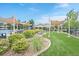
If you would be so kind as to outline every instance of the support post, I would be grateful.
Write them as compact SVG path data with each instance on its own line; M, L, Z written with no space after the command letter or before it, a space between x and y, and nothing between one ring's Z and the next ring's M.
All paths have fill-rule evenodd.
M49 32L48 37L50 37L50 31L51 25L50 16L49 19Z
M68 37L70 37L70 19L68 17L69 22L68 23Z

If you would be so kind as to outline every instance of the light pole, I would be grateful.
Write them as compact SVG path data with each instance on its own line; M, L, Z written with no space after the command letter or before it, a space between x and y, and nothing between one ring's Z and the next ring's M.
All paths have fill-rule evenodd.
M50 37L50 33L51 23L50 16L49 19L49 32L48 37Z
M13 32L15 35L15 24L13 24Z
M63 31L62 28L63 25L61 23L60 28L61 26L61 33Z
M13 32L15 35L15 30L16 22L15 24L16 20L15 17L12 18L13 22Z
M69 19L68 24L68 37L70 37L70 20L71 20L68 16L68 21Z
M58 34L60 30L59 31L60 25L58 25Z

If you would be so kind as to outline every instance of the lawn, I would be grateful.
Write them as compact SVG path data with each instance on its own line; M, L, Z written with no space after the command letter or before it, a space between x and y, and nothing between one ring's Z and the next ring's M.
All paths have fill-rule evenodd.
M50 36L51 44L51 45L49 49L48 50L41 54L41 56L72 56L75 55L73 56L77 55L78 57L79 53L79 39L77 38L72 37L68 37L68 35L63 33L51 32L51 38Z

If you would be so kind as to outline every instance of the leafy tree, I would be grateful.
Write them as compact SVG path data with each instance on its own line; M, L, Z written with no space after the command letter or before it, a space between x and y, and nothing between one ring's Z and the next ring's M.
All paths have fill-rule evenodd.
M31 27L32 30L34 25L34 20L32 19L28 21L30 22L28 23L32 24Z
M67 17L65 21L66 21L68 22L65 22L64 27L64 28L68 28L68 24L70 20L70 28L75 29L77 28L78 24L77 20L78 18L78 12L77 12L73 10L71 10L71 12L70 10L68 14L67 12Z
M76 29L79 29L79 21L76 21L76 27L75 25Z
M10 24L5 24L9 27L6 27L10 30L14 29L12 28L14 27Z

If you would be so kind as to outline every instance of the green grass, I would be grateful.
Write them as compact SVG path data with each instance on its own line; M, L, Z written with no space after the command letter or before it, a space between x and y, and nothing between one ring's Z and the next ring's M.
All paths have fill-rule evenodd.
M68 35L63 33L51 32L51 38L50 36L51 44L51 45L49 49L40 55L43 56L76 56L74 55L78 56L79 54L79 39L77 38L72 37L68 37Z

